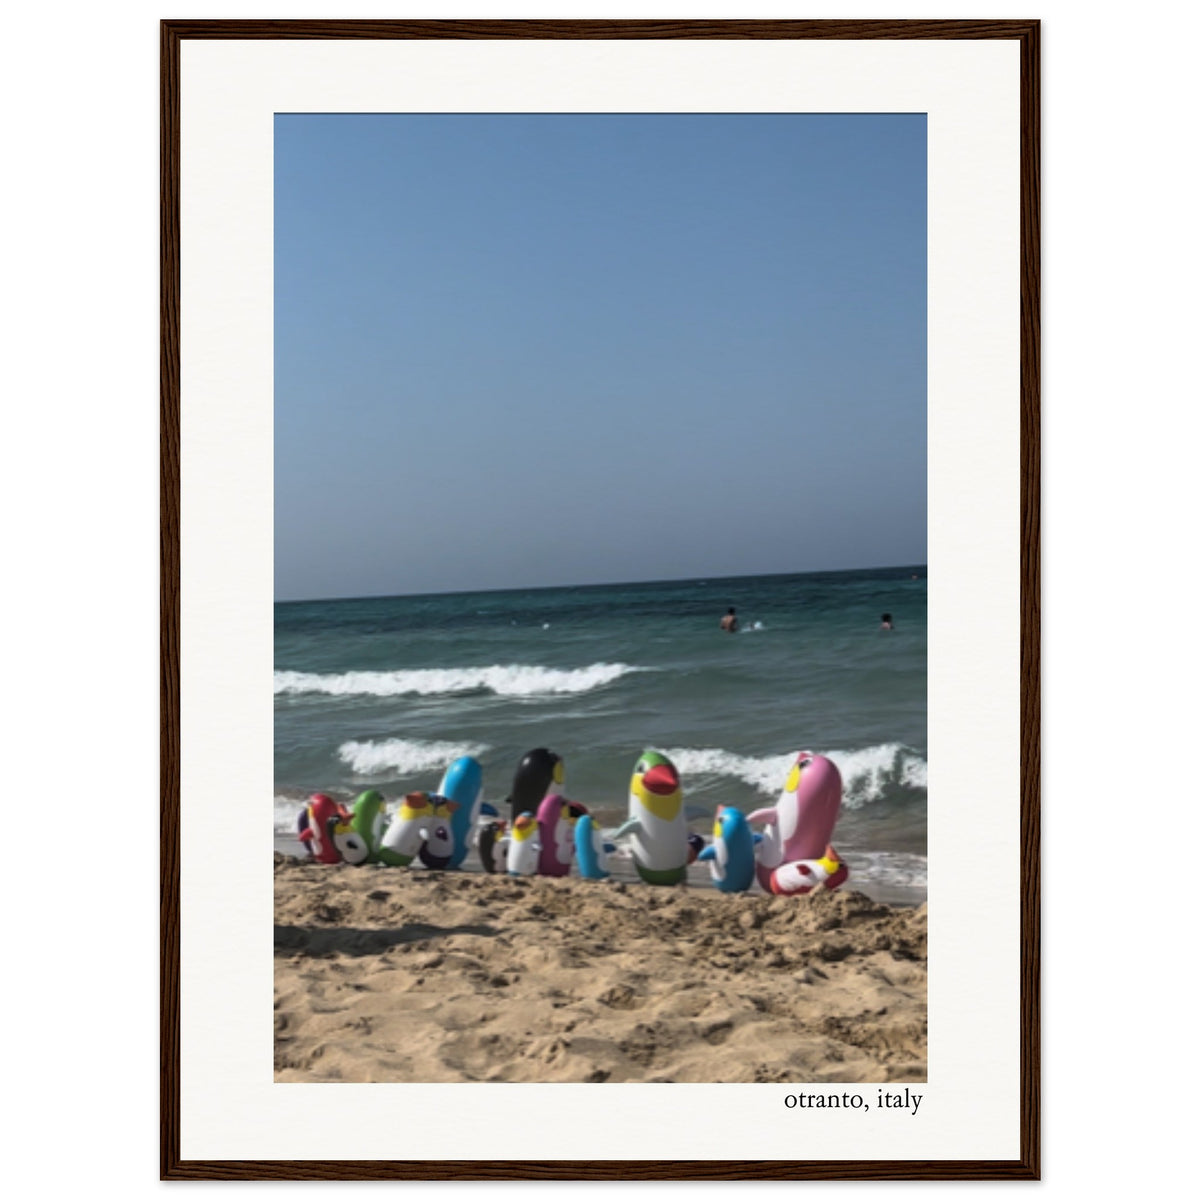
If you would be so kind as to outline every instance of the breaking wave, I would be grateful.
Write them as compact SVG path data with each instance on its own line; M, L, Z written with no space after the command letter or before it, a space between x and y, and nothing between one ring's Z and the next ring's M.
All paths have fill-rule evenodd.
M435 668L389 671L355 671L336 674L317 674L293 671L275 671L273 692L277 695L297 695L311 693L339 696L455 695L474 692L489 692L499 696L528 697L586 693L605 686L625 676L645 669L621 663L595 663L581 668L563 669L517 664L459 668Z
M829 750L813 749L831 759L838 767L843 779L845 806L852 809L881 799L888 788L921 791L927 787L927 762L914 750L897 742L853 750ZM664 751L683 776L686 792L688 775L734 777L773 798L780 792L797 752L759 757L744 756L722 749L677 748Z
M459 758L467 755L478 757L486 753L491 747L485 744L462 742L408 740L398 737L377 741L348 741L339 746L337 752L338 758L350 767L356 776L369 777L392 773L412 774L443 769Z

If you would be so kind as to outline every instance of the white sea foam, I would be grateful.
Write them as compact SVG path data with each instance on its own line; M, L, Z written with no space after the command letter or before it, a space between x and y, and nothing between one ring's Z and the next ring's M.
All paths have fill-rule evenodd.
M927 786L927 764L915 750L898 743L887 743L858 750L842 751L823 751L838 767L842 775L844 787L844 802L847 808L853 809L880 799L889 784L916 790Z
M844 788L844 802L847 808L856 808L881 798L887 785L891 784L919 790L926 786L928 764L914 751L898 742L858 749L824 751L814 747L814 752L823 754L837 765L842 775ZM722 749L677 748L664 751L683 776L686 790L688 776L723 776L738 779L773 798L779 794L797 752L759 757L742 756Z
M425 741L391 738L378 741L348 741L339 746L337 753L340 760L350 766L357 777L370 777L385 774L410 774L443 769L460 757L469 756L479 757L492 748L485 744L463 742Z
M861 852L838 847L851 870L851 888L856 880L874 882L888 887L908 890L925 891L928 885L928 858L916 854L900 852Z
M283 833L295 835L297 830L297 820L306 802L298 798L278 794L274 796L273 823L275 834Z
M685 793L689 776L704 775L732 777L749 784L765 794L773 796L777 795L795 758L795 752L763 757L748 757L721 749L696 749L682 748L663 751L674 764L683 778Z
M275 671L274 690L276 695L294 695L314 693L338 696L360 695L381 696L413 695L434 696L486 691L501 696L526 697L585 693L605 686L625 676L645 669L621 663L594 663L582 668L562 669L516 664L460 668L435 668L389 671L355 671L336 674L317 674L293 671Z

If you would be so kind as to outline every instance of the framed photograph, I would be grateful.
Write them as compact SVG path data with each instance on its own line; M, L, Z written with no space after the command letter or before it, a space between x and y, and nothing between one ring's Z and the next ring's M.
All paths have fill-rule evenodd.
M703 21L162 22L162 1177L168 1179L1032 1179L1039 1178L1039 295L1038 22Z

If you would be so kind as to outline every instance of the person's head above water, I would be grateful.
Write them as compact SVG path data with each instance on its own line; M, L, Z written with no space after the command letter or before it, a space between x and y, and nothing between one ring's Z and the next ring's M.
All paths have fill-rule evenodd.
M730 606L728 610L728 615L733 615L737 612L734 606Z

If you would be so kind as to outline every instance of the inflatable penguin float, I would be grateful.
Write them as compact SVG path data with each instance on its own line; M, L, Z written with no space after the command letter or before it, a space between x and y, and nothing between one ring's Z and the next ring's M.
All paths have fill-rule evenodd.
M831 845L832 833L839 815L842 796L842 780L837 767L830 759L804 751L799 754L790 771L779 799L773 808L760 809L748 815L747 821L767 826L756 849L758 881L765 891L777 894L805 894L820 886L831 890L841 885L848 876L848 869Z
M426 868L433 870L446 870L451 868L455 851L454 817L460 805L437 794L429 796L433 812L421 831L422 844L418 852L420 860Z
M408 866L422 848L426 827L433 818L434 809L431 797L425 792L411 792L405 796L383 835L378 853L380 861L392 866Z
M450 830L453 840L453 847L449 856L448 869L458 869L465 859L470 848L470 836L481 813L496 815L494 809L483 803L482 786L482 767L476 759L470 756L464 756L457 759L447 768L435 794L457 805L450 818Z
M515 819L510 832L503 840L507 843L506 868L508 874L514 876L531 876L537 874L539 854L543 848L538 836L538 823L532 813L524 812Z
M543 800L552 792L562 790L565 774L565 764L560 756L544 747L530 751L523 757L516 770L510 794L502 804L509 807L509 833L517 817L523 813L536 814ZM489 873L505 870L503 855L510 842L501 836L506 825L502 822L490 822L481 827L478 842L480 857L484 869Z
M713 841L698 856L699 861L708 862L714 886L722 892L733 893L746 891L755 880L755 838L743 814L734 807L719 805L716 811L712 833Z
M612 844L605 841L602 831L591 815L585 812L579 818L575 824L574 834L575 842L575 856L580 877L595 880L608 879L608 856L615 848Z
M556 793L546 797L539 805L536 816L539 829L538 834L541 845L538 868L538 874L550 876L563 876L568 875L575 852L575 829L577 821L586 811L585 807Z
M643 881L657 885L673 885L685 881L690 852L679 774L666 755L648 750L639 758L630 783L628 819L612 834L614 840L628 835L635 868Z
M523 813L536 814L543 799L553 791L562 789L565 776L565 765L562 757L549 750L540 748L528 752L521 761L515 773L511 792L506 801L510 810L510 819L515 822L516 818Z
M341 857L334 840L335 829L341 822L350 822L351 814L342 806L325 793L318 793L313 795L298 820L298 835L312 859L324 863L335 863L340 861Z
M360 794L355 801L349 821L341 821L334 827L333 841L343 861L355 865L378 861L385 820L385 802L383 796L375 790L368 790Z

